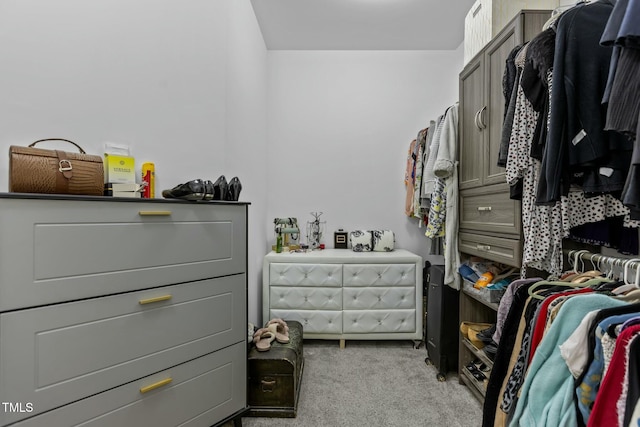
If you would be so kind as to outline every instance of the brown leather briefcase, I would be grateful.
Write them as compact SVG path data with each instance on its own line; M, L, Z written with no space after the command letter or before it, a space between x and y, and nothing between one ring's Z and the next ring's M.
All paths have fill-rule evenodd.
M103 161L100 156L87 154L78 144L65 139L53 138L35 141L27 147L15 146L10 146L9 187L9 192L63 194L103 196L104 188L104 170ZM33 147L38 143L44 141L64 141L72 144L79 149L79 153L71 153L59 150L52 150Z

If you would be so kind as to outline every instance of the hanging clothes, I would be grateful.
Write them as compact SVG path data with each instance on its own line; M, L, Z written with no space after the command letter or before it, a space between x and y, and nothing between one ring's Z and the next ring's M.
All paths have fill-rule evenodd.
M407 156L406 166L404 179L404 183L406 192L405 203L405 215L412 217L413 215L413 207L414 191L415 169L416 161L414 152L416 147L417 142L414 138L410 144Z
M432 171L435 178L433 195L429 212L429 221L425 235L430 238L439 237L444 230L444 249L445 267L444 284L456 289L460 289L460 278L458 274L458 269L460 262L458 247L458 156L457 152L458 142L458 103L447 109L440 126L434 137L433 146L437 146L437 152L434 158Z
M604 127L606 112L601 103L611 58L611 48L600 46L600 38L613 8L611 0L603 0L597 2L579 5L564 13L558 22L553 70L553 88L550 106L552 112L548 139L544 152L537 198L538 203L551 203L560 200L560 196L568 194L570 184L575 181L581 185L586 193L602 193L622 190L628 169L628 160L625 165L625 153L632 148L628 140L617 134L605 132ZM579 172L580 176L572 175Z

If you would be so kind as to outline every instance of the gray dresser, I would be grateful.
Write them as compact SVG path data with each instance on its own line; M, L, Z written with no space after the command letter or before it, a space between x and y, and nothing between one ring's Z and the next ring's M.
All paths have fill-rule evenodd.
M0 194L0 401L12 403L0 412L0 426L168 426L210 426L242 413L246 409L247 247L247 203L186 203L176 201Z
M347 249L329 249L304 253L270 253L263 260L263 322L275 317L299 321L303 326L304 338L317 339L339 339L342 347L347 339L363 340L410 339L419 342L423 340L422 317L422 257L400 248L391 252L357 252Z

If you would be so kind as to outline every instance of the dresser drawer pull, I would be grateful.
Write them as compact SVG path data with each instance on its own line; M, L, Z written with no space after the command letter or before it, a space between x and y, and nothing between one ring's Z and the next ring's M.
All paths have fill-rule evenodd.
M476 209L481 212L492 211L492 207L490 206L480 206Z
M477 250L482 251L489 251L491 250L491 246L487 245L477 245L476 248Z
M139 216L169 216L173 213L170 211L139 211Z
M139 305L144 305L159 302L170 300L172 297L172 295L164 295L162 296L139 300Z
M153 384L143 387L140 388L140 393L142 393L143 394L158 388L166 385L172 382L172 378L170 377L163 380L157 382Z

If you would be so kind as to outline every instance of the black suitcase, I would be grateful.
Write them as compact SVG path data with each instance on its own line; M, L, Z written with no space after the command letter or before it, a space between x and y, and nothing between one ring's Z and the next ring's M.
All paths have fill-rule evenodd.
M433 364L438 370L437 379L445 382L447 372L457 370L459 341L458 327L459 321L459 291L443 284L445 266L441 265L431 265L429 272L427 311L427 335L426 346L429 356L426 361Z

